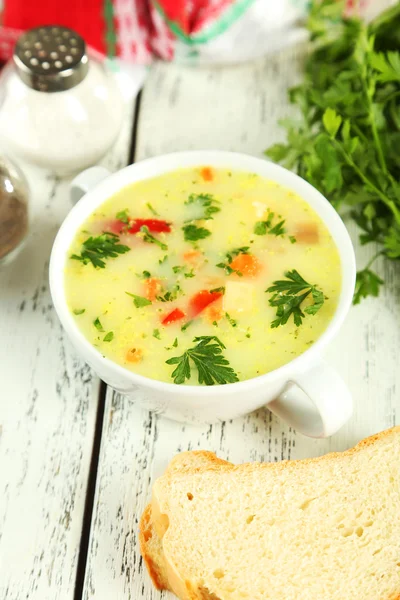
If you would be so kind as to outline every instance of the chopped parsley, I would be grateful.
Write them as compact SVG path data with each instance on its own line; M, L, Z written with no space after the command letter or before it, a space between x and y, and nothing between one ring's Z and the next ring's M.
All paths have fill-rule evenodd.
M238 382L238 377L234 370L230 366L229 361L223 356L222 351L225 347L218 337L214 336L200 336L194 338L192 342L197 342L195 346L187 350L180 356L171 358L166 361L168 365L177 365L171 375L175 384L182 384L191 377L191 365L193 365L197 370L199 384L211 385Z
M160 333L159 329L154 329L153 332L153 337L159 340L161 339Z
M171 289L166 291L163 295L157 296L157 300L161 301L162 302L170 302L176 300L180 293L182 293L182 288L177 282Z
M162 259L158 259L160 260L158 261L160 265L166 262L168 258L168 255L165 255Z
M144 297L127 292L125 292L127 295L133 298L133 302L136 308L139 308L150 305L153 303L151 301Z
M126 224L129 224L129 220L128 209L124 209L126 210L121 211L116 214L116 218L122 222Z
M104 233L96 237L91 236L83 243L81 253L80 255L72 254L70 258L76 260L83 262L86 266L90 261L95 268L105 268L105 259L110 258L114 258L129 251L131 249L127 246L119 243L119 236L110 232L104 232Z
M186 331L187 328L192 324L193 320L190 320L181 327L181 332Z
M216 293L221 292L219 293L225 294L225 286L220 286L222 287L215 288L210 290L210 293Z
M230 316L226 311L225 316L226 318L232 327L237 327L237 321L231 317Z
M143 235L142 240L148 243L153 243L159 246L164 251L168 250L168 246L152 235L149 231L148 227L144 225L140 227L140 231Z
M174 343L173 341L172 347L178 347L178 338L175 338Z
M97 317L93 322L94 327L100 332L104 332L103 326L102 325L98 317Z
M273 294L269 301L270 306L276 307L276 319L271 323L271 327L275 328L286 323L293 314L293 319L296 326L300 326L305 313L312 315L316 314L324 303L324 295L322 291L318 290L316 284L312 285L305 281L297 271L293 269L294 270L285 272L285 277L288 279L275 281L265 292ZM301 309L301 303L311 294L314 303L304 309L304 313Z
M211 194L207 193L202 193L198 194L192 193L184 204L188 205L193 204L197 204L201 206L203 210L203 215L198 218L201 219L208 220L213 219L213 215L221 210L219 206L216 205L220 202Z
M74 309L73 312L76 315L80 315L84 313L86 309Z
M111 342L113 340L114 336L114 335L113 331L110 331L104 336L103 341L107 342Z
M203 227L199 227L193 224L189 224L182 227L183 232L185 241L195 242L201 239L205 239L211 235L211 231Z
M146 205L150 212L155 216L159 216L159 214L153 207L150 203L146 203Z
M254 230L255 235L264 235L268 234L278 236L282 236L287 232L284 226L285 222L284 219L274 224L273 223L275 217L275 213L269 211L267 220L259 221L255 223Z

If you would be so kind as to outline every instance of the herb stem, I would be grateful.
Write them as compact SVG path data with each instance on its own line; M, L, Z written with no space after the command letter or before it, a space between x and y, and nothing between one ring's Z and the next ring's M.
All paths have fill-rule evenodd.
M372 183L368 177L360 170L349 155L344 149L340 143L334 138L331 138L336 148L342 155L345 159L349 166L353 168L353 169L365 184L379 196L384 204L390 209L394 216L399 226L400 226L400 213L397 208L395 204L391 199Z

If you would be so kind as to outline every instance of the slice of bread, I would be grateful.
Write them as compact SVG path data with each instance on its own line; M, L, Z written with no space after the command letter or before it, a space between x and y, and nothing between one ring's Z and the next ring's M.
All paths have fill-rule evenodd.
M191 459L189 452L175 459L171 469L155 482L151 507L146 509L141 525L141 539L149 530L152 537L140 545L147 565L153 563L151 573L157 587L169 589L184 600L400 600L400 426L367 439L348 451L310 460L265 464L255 463L235 466L217 459L209 452Z
M168 580L162 542L153 525L152 510L151 503L146 508L142 516L140 523L139 542L142 555L148 571L155 587L160 590L164 589L172 591ZM175 456L171 461L164 475L173 475L178 476L187 474L189 472L197 472L205 467L212 468L219 465L229 465L230 463L216 457L214 453L206 451L193 451L189 452L183 452Z

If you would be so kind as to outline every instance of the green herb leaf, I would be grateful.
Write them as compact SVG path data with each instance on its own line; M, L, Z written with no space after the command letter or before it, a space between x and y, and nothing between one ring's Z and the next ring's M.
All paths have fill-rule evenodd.
M312 45L305 69L304 82L289 91L290 101L298 106L302 118L297 121L286 120L282 123L287 130L287 143L273 146L265 153L275 160L296 171L326 196L337 210L345 212L350 207L350 215L360 228L360 242L364 244L374 242L382 245L384 254L389 259L400 261L400 160L398 150L400 139L400 2L366 25L361 19L345 16L342 3L335 0L322 0L311 3L308 25L311 35ZM382 285L368 266L358 276L359 291L355 296L355 302L368 295L376 295Z
M232 327L237 327L237 321L235 319L231 318L229 314L226 311L225 316L229 323Z
M356 280L355 293L353 299L353 304L356 305L360 303L361 299L370 296L377 297L379 294L380 286L384 284L384 281L375 273L368 268L367 268L357 272Z
M197 370L199 384L210 385L232 383L238 381L237 375L229 365L229 361L222 355L222 350L226 348L217 336L200 336L193 339L197 344L193 347L187 350L181 356L171 358L165 362L170 365L177 365L171 375L175 384L182 384L191 377L191 363Z
M189 321L182 326L181 327L181 332L186 331L186 330L193 322L193 320L191 320Z
M74 309L73 312L76 315L80 315L84 313L86 309Z
M153 243L159 246L164 251L168 250L168 246L164 243L162 242L151 234L150 234L149 230L147 226L141 226L139 231L143 234L142 238L145 242L149 243Z
M174 343L173 341L172 347L178 347L178 338L175 338Z
M296 240L295 236L289 236L289 241L290 239L291 244L293 244L297 242L297 238Z
M292 271L284 272L287 279L274 281L272 285L265 292L273 294L269 301L270 306L276 307L276 319L271 323L271 327L274 328L286 324L291 315L296 326L300 326L305 316L300 306L303 302L311 293L313 300L313 304L305 308L304 312L311 315L315 315L320 309L324 303L324 294L314 285L309 284L294 268Z
M94 327L100 332L104 332L103 326L102 325L98 317L97 317L93 322Z
M225 286L221 286L217 288L215 288L210 290L210 293L218 292L222 292L220 293L225 294Z
M161 339L160 333L159 329L154 329L153 332L152 336L159 340Z
M201 239L205 239L211 235L211 231L203 227L199 227L193 224L189 224L182 227L184 233L184 237L185 241L195 242Z
M286 232L284 225L286 220L282 220L274 225L273 226L273 221L275 217L274 213L269 211L268 215L267 220L255 222L254 231L255 235L264 235L268 234L278 236L283 236Z
M133 298L133 302L136 308L139 308L150 305L153 303L151 301L144 297L127 292L125 292L127 295Z
M201 206L203 210L203 214L198 218L206 220L213 219L213 215L221 210L217 203L219 203L213 195L204 193L198 194L192 193L184 204L188 205L197 203Z
M324 127L329 135L334 138L338 131L342 121L341 116L337 115L336 111L331 108L327 108L324 113L322 118Z
M170 302L176 300L178 296L182 293L182 289L178 282L174 285L162 295L157 296L157 300L161 301L162 302Z
M114 337L114 333L111 331L104 336L103 341L107 342L111 342L112 341Z
M167 261L168 257L168 255L165 255L162 259L158 259L160 260L158 261L160 265L165 263Z
M155 216L159 216L159 214L153 207L150 203L146 203L146 205L150 212Z
M118 235L108 232L106 232L96 237L90 237L83 243L81 253L80 255L72 254L70 258L76 260L83 262L86 266L90 261L95 268L105 268L105 259L110 258L114 258L129 251L130 247L120 244Z
M126 210L121 211L116 214L116 218L126 224L129 224L129 218L128 209L124 209Z

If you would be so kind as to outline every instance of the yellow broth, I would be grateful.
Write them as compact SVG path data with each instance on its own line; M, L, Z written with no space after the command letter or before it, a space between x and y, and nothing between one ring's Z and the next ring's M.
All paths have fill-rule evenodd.
M341 268L337 248L321 219L303 199L288 189L254 174L206 167L180 170L134 184L120 190L93 213L79 229L69 251L65 272L65 285L68 304L80 330L101 354L128 369L144 376L166 382L173 382L171 375L175 366L165 363L168 359L181 355L196 344L195 336L217 336L225 346L223 354L241 381L275 370L302 353L324 332L336 309L341 287ZM268 304L272 294L265 291L276 280L285 279L285 272L294 270L324 293L325 303L315 315L304 313L304 309L313 302L311 293L300 306L304 314L301 325L296 326L292 315L286 324L271 328L277 309ZM105 231L118 231L118 243L128 246L130 251L105 259L103 269L70 257L82 256L83 244L90 236L99 236ZM137 218L168 222L171 231L155 232L148 229L129 234ZM207 229L211 234L197 241L185 241L183 228L189 225ZM205 309L195 315L199 291L203 293L199 303L214 299ZM198 374L192 363L189 384L198 385ZM203 194L218 211L207 214ZM146 231L159 242L144 240ZM180 318L171 322L165 318L172 314ZM283 234L273 227L282 222ZM246 273L244 267L250 259L250 268ZM147 305L140 306L143 297Z

